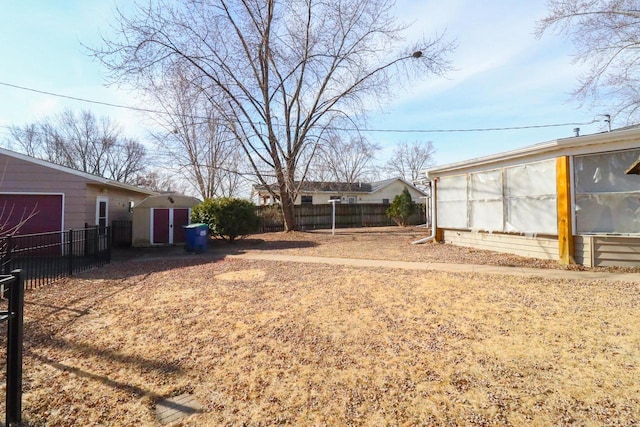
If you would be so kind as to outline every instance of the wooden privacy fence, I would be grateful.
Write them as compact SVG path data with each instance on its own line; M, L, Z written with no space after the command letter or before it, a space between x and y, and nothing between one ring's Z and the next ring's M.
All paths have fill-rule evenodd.
M336 204L336 228L352 228L396 225L387 215L389 204ZM332 205L295 205L296 224L300 230L321 229L332 228ZM278 206L262 206L257 208L257 213L261 218L262 232L284 231L283 219ZM424 205L418 203L416 212L409 220L409 224L417 225L426 223Z

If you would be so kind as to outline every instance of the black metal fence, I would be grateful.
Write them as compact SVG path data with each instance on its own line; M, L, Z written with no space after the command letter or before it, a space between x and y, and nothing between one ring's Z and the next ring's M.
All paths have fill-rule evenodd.
M113 247L130 247L132 244L132 221L126 220L118 220L116 221L112 221L111 234L111 241Z
M35 234L6 236L0 238L1 271L5 274L15 269L21 269L25 271L23 279L26 287L30 289L48 284L60 278L69 276L111 262L111 227L100 227L96 226L77 230Z
M387 216L388 204L335 204L335 224L337 228L347 228L387 226L396 224ZM333 205L329 204L323 205L298 205L294 207L297 226L302 230L332 228ZM262 206L257 209L258 215L261 219L261 232L275 232L284 230L283 218L278 206ZM425 205L419 203L416 213L409 218L409 224L414 225L424 224L429 219L425 219Z
M22 400L22 363L23 341L23 321L24 293L23 272L15 270L9 275L0 275L0 287L2 296L7 302L7 309L0 312L0 322L7 322L7 350L6 373L6 426L21 424Z

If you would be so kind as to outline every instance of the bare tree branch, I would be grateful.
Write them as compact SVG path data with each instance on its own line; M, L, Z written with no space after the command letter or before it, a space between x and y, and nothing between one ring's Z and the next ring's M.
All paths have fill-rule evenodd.
M539 37L550 30L565 35L571 39L575 47L574 62L590 66L589 70L580 77L579 84L573 93L574 97L581 102L587 102L594 106L604 103L614 109L613 115L620 117L629 124L637 122L640 118L637 113L640 100L640 68L638 63L640 48L640 4L635 0L548 0L549 15L538 22L535 34Z
M93 51L109 70L115 82L131 84L142 91L154 91L151 82L177 68L188 69L194 84L207 93L207 98L226 122L226 126L242 144L242 148L261 183L269 188L276 184L282 205L286 228L295 229L293 205L297 192L297 183L306 173L328 127L345 112L355 117L388 97L390 84L401 76L405 79L443 74L451 67L446 56L454 46L440 38L423 41L420 53L401 46L403 26L397 24L391 13L393 2L386 0L179 0L158 2L138 7L133 15L118 14L115 37L106 40L103 48ZM276 182L263 174L265 165L270 165Z

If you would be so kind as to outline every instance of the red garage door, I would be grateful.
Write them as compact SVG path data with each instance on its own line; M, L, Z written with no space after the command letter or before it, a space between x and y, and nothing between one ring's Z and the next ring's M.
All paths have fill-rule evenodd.
M14 194L0 194L0 232L3 234L13 231L14 234L27 234L57 231L62 230L63 206L63 195Z

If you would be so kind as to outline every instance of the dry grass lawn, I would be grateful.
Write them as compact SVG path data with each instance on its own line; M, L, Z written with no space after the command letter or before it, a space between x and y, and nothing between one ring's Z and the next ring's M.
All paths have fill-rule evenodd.
M240 260L215 261L212 255L142 258L116 263L26 294L23 417L27 425L75 426L96 425L155 426L154 403L166 397L192 392L206 410L175 425L463 425L636 425L640 419L640 284L563 281L381 269L367 269ZM272 250L317 250L328 245L309 236L306 244L272 243ZM333 239L332 255L355 250L350 239ZM429 246L408 246L399 251L430 251ZM384 244L407 245L403 237Z

